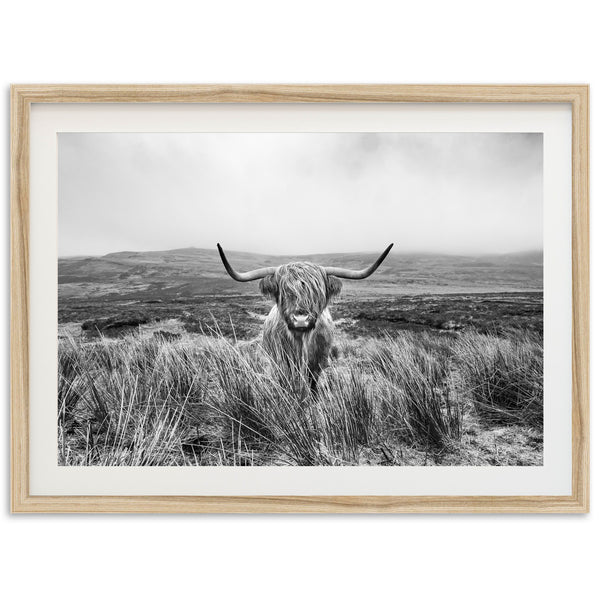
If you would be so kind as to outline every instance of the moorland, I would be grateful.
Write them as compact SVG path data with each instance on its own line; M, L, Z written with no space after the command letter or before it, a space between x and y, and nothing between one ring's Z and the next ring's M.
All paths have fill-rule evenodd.
M345 282L342 294L331 307L337 330L339 354L322 376L315 396L272 375L278 369L262 351L260 341L261 326L272 302L259 294L257 283L240 284L228 278L215 250L190 248L159 252L120 252L98 257L70 257L58 259L59 368L58 447L59 464L152 465L540 465L543 459L543 336L542 253L536 252L481 256L450 256L431 254L391 254L369 281ZM335 266L357 267L371 262L377 253L361 253L279 257L228 251L229 260L241 270L302 260Z

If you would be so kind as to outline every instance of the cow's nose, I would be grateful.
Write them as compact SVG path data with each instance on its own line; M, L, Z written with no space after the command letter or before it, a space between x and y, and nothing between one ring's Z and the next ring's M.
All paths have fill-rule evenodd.
M309 315L305 314L297 313L293 315L293 317L294 325L298 327L305 327L309 325L310 324Z

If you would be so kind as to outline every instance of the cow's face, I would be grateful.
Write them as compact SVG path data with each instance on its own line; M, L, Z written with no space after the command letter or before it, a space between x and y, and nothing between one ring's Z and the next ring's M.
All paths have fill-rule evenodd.
M341 291L342 284L338 278L327 274L324 268L310 263L300 262L283 265L277 268L276 272L267 276L261 280L260 287L262 293L274 299L283 318L289 330L295 333L303 333L313 329L319 317L327 305L330 299Z

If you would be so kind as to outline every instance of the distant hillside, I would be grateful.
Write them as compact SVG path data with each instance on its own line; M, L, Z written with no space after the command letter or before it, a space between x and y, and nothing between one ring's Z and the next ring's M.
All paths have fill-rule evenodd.
M117 296L134 299L141 296L162 299L203 295L229 295L256 291L256 283L241 284L231 280L225 272L216 249L183 248L174 250L145 252L118 252L99 257L60 258L58 266L59 296L65 298L85 297L94 298ZM530 252L475 256L457 256L430 254L401 254L392 252L368 282L345 282L345 292L364 295L504 291L527 290L541 290L543 281L543 256L541 252ZM243 270L301 260L327 265L360 268L375 260L377 253L320 254L305 256L271 256L225 250L235 269Z

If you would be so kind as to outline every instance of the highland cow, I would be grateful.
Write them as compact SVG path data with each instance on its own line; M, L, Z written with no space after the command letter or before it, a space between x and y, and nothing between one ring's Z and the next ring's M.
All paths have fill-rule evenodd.
M235 271L229 263L221 246L217 244L218 251L227 273L236 281L245 282L260 279L260 289L263 294L273 299L275 303L265 321L263 333L263 347L284 373L301 373L308 377L311 389L315 391L320 372L327 366L334 347L334 325L328 306L331 299L340 293L342 286L340 279L364 279L373 274L389 253L393 245L389 245L372 265L361 270L333 267L325 267L308 262L295 262L273 267L265 267L242 273Z

